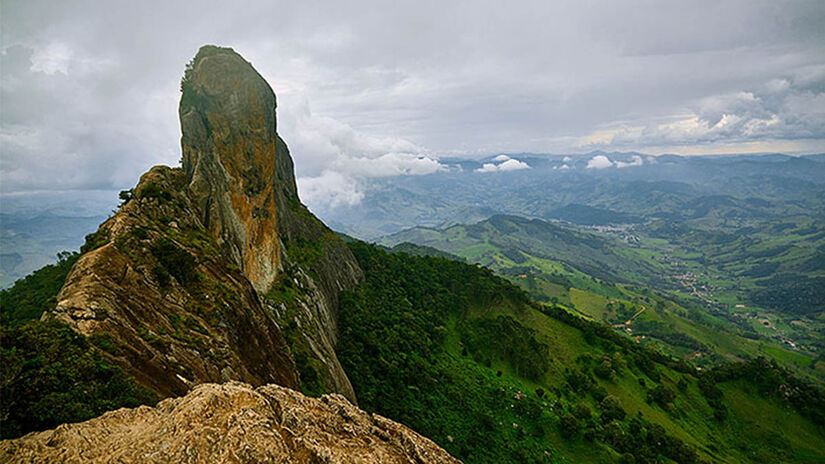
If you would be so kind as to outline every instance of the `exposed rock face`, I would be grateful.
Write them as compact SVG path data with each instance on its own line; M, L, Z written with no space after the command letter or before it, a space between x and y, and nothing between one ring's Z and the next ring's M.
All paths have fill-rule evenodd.
M227 49L203 47L187 70L182 86L183 94L179 109L182 133L183 168L188 178L190 194L200 213L202 222L221 246L243 271L258 292L266 293L275 278L280 260L278 239L276 197L297 198L291 162L278 165L278 158L288 157L287 153L277 153L278 137L276 131L276 98L268 84L241 56Z
M273 314L262 306L255 290L237 266L221 252L202 226L198 212L186 193L186 177L182 170L156 166L142 177L133 197L114 216L102 224L96 235L99 247L82 255L71 271L59 294L56 309L43 318L55 317L91 339L112 359L126 368L139 382L165 396L183 394L196 383L239 379L257 385L273 382L297 388L300 382L290 351Z
M355 394L335 355L338 291L354 287L363 277L356 260L340 240L302 205L297 197L292 160L285 144L276 133L275 96L268 84L242 57L230 49L204 46L186 70L180 107L182 134L183 168L156 167L143 175L131 198L95 233L94 248L83 255L72 270L59 296L56 308L42 316L57 318L92 339L110 358L125 367L141 383L163 395L183 394L198 383L239 380L256 385L272 383L300 388L299 370L311 369L322 390L338 392L355 401ZM288 282L301 291L298 301L266 298L267 291ZM296 352L301 354L299 366L294 361Z
M173 462L205 463L210 462L337 463L459 463L437 445L402 425L380 416L365 413L339 395L326 395L316 400L286 388L270 385L253 389L247 384L232 382L223 385L209 384L201 385L184 397L164 400L156 406L114 411L83 423L62 425L53 430L31 434L19 439L0 442L0 461L17 463L78 462L162 463Z

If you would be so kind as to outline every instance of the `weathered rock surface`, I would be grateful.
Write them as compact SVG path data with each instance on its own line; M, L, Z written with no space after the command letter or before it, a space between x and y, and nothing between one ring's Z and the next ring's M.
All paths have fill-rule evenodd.
M326 390L342 393L354 402L354 391L336 356L338 291L354 287L364 277L355 259L340 239L302 205L298 199L293 162L286 144L277 134L276 97L271 88L252 66L231 49L212 46L201 47L185 74L179 111L182 131L183 168L187 175L189 194L201 213L201 221L228 256L240 267L260 295L264 295L276 284L290 278L301 292L300 301L288 302L291 310L276 305L271 307L283 325L295 325L300 328L291 338L291 347L314 359L322 370L315 373Z
M286 388L270 385L254 389L244 383L232 382L225 384L203 384L184 397L164 400L153 408L120 409L83 423L62 425L52 430L30 434L19 439L0 442L0 460L14 463L75 462L161 463L174 462L199 463L223 462L320 463L455 463L459 462L429 440L402 425L380 416L365 413L339 395L328 395L315 399Z
M180 395L199 383L239 380L256 385L275 383L295 388L301 387L299 371L312 368L311 376L326 391L338 392L355 401L355 394L335 354L338 291L354 287L363 277L357 262L341 240L308 211L298 200L291 155L276 131L275 96L268 84L242 57L230 49L209 46L203 47L187 68L180 107L183 168L156 167L144 174L129 200L96 233L90 247L73 268L59 294L56 309L44 313L44 318L57 318L87 337L143 384L163 395ZM266 298L268 291L287 282L299 289L300 301ZM295 353L300 351L302 364L295 366Z
M183 168L187 176L190 196L197 207L203 223L220 246L242 270L259 293L266 293L278 272L280 253L277 225L279 210L276 206L276 195L286 198L297 198L291 163L277 163L278 158L289 158L288 153L277 153L278 137L276 131L276 98L268 84L241 56L229 50L216 47L203 47L187 69L182 85L183 94L179 108L182 136Z
M95 235L100 246L82 255L71 271L59 294L56 308L42 317L55 317L89 338L109 357L122 366L142 384L164 396L184 394L196 383L241 380L257 385L273 383L300 388L299 377L287 344L273 314L262 306L255 290L237 266L223 254L203 228L196 210L186 193L186 177L181 169L156 167L142 176L133 196L113 217L103 223Z

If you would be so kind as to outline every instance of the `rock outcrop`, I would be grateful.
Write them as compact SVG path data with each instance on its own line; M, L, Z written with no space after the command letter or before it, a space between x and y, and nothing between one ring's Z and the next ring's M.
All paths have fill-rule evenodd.
M199 383L238 380L257 385L273 383L299 389L310 378L315 391L339 392L355 402L355 394L335 354L338 291L354 287L363 277L357 262L341 240L299 202L290 153L276 130L276 98L271 88L249 63L231 49L205 46L189 64L181 84L182 168L155 167L144 175L121 207L90 239L59 294L56 308L42 317L57 318L91 339L106 355L129 371L138 381L162 395L181 395Z
M203 47L188 67L182 82L182 95L179 111L182 133L182 164L187 177L189 193L199 212L201 221L223 250L241 269L258 292L267 293L278 272L281 251L277 225L280 208L297 196L291 161L287 152L278 153L279 138L276 131L276 98L268 84L241 56L229 50L216 47Z
M184 397L164 400L154 408L145 406L133 409L120 409L83 423L62 425L50 431L33 433L19 439L0 442L0 461L17 463L76 462L162 463L173 462L201 463L216 462L329 463L453 463L459 462L429 440L402 425L380 416L365 413L339 395L326 395L315 400L287 388L271 385L254 389L246 384L233 382L222 385L204 383Z

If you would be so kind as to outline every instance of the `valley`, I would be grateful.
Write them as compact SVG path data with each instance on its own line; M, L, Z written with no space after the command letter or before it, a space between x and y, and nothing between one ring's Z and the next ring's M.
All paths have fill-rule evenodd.
M525 290L538 301L563 306L583 316L608 323L642 343L667 347L674 355L689 357L700 366L711 365L721 359L741 359L761 355L776 359L806 376L823 379L822 348L823 321L821 313L807 314L788 313L785 306L765 308L748 300L747 285L757 289L759 282L744 276L742 263L732 272L723 264L731 248L713 249L715 255L687 250L660 237L649 237L644 227L597 228L509 216L495 216L489 220L468 226L456 225L444 229L414 228L391 235L381 241L388 246L409 242L438 249L491 268ZM746 266L763 267L767 257L742 261ZM750 236L751 248L765 248L765 244ZM756 252L738 250L740 254L759 256ZM629 233L638 238L629 242L625 239ZM710 268L707 263L722 262L718 267ZM803 236L801 242L811 241L811 236ZM635 314L632 324L625 324Z

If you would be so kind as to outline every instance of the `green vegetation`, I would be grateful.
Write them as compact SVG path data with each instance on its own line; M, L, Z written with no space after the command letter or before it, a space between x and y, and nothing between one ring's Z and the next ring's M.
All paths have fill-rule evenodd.
M713 385L724 382L744 380L757 389L762 396L771 397L786 401L792 405L803 415L819 426L825 426L825 392L804 381L794 377L788 370L784 369L775 362L769 361L763 358L759 358L747 362L727 364L716 368L701 377L700 385ZM710 402L719 398L718 390L710 386L705 386L702 391Z
M101 247L109 242L109 237L104 231L99 229L93 233L86 235L84 245L80 249L80 253L83 254Z
M803 314L820 313L825 311L825 277L808 277L798 274L789 273L778 275L760 282L763 288L753 293L751 300L762 307L775 307L780 308L784 311L793 314Z
M300 304L306 304L306 292L297 282L298 277L295 273L296 268L290 268L280 275L272 285L265 297L269 305L280 306L281 310L277 314L279 323L294 359L300 376L302 393L315 396L330 392L324 387L324 380L322 376L323 369L318 360L313 357L312 350L303 334L304 329L309 331L308 327L300 327L296 320L304 314L300 308Z
M330 256L330 250L337 244L342 244L343 240L312 214L296 197L289 200L288 206L296 232L285 239L285 244L290 261L295 265L312 274L318 266L325 266Z
M770 362L771 373L767 382L754 376L767 361L727 364L697 376L694 366L642 345L602 323L582 318L558 306L543 306L533 303L521 291L485 268L440 258L389 253L373 246L357 242L349 243L366 274L366 282L355 290L341 294L339 357L358 395L360 406L411 426L466 462L700 462L821 462L825 455L817 446L825 437L820 415L825 409L822 391ZM754 406L765 413L756 420L751 411Z
M123 370L106 359L94 346L114 356L122 354L108 335L96 335L88 339L56 321L40 321L40 316L56 304L56 297L73 265L80 257L79 253L62 252L58 256L59 260L56 264L45 266L0 293L0 363L3 379L0 385L0 437L13 438L32 431L52 428L62 423L83 421L114 409L155 403L158 399L154 393L139 385ZM104 234L97 232L88 236L82 251L91 251L107 242Z
M172 197L171 193L167 191L163 188L157 184L153 182L149 182L141 187L137 194L138 198L143 199L156 199L162 201L170 201ZM132 197L129 196L126 201Z
M288 254L292 260L302 266L315 266L325 255L325 248L322 240L318 240L306 239L302 237L298 237L287 245Z
M403 242L391 248L392 253L405 253L412 256L426 256L446 258L458 261L464 261L464 259L452 254L431 247L418 245L407 242ZM349 242L355 240L350 238Z
M468 351L478 360L486 357L488 365L494 356L500 355L514 367L515 374L530 380L539 380L549 366L548 354L550 350L548 346L536 340L534 330L524 327L510 316L501 315L493 319L475 319L460 328L461 337Z
M494 371L450 355L443 347L451 318L467 312L474 306L504 302L506 298L524 299L519 292L484 269L438 258L421 258L389 254L358 242L351 246L368 276L366 283L356 291L341 293L339 357L353 384L362 407L394 418L435 440L453 454L470 462L530 462L541 458L549 446L539 440L553 428L553 421L534 394L514 402L512 386L497 377Z
M56 297L66 278L71 268L81 255L77 253L63 252L58 255L58 262L41 268L23 279L17 281L11 288L0 291L0 322L5 323L34 319L38 319L44 311L56 305Z
M161 237L152 244L151 251L158 261L155 271L157 277L162 286L167 286L170 282L170 276L175 278L179 284L186 286L197 281L197 275L195 271L197 263L195 257L187 251L181 248L172 241L165 237Z
M774 314L761 309L744 312L735 309L744 299L715 289L719 286L751 288L750 300L768 302L773 306L781 302L784 310L808 311L815 315L824 298L825 278L790 274L756 281L718 280L712 284L697 278L700 273L708 273L706 257L733 252L733 256L724 258L732 266L745 261L749 266L712 270L726 275L760 267L774 272L784 267L770 260L803 248L783 244L788 238L765 237L764 241L740 235L700 232L680 222L651 223L649 234L662 237L677 235L686 247L704 243L701 253L690 254L668 241L636 235L637 231L621 228L607 232L513 216L499 215L473 225L455 225L441 230L421 227L394 234L382 242L390 245L405 240L440 250L489 267L526 291L535 300L560 306L585 317L614 324L618 330L633 335L639 343L656 347L676 356L693 359L696 364L708 368L727 361L765 356L778 361L799 375L825 380L825 369L818 369L814 360L819 349L825 348L822 341L823 320L803 318L797 315ZM804 238L820 230L804 221L799 223L788 221L782 231ZM715 290L720 298L732 298L730 302L714 304L709 299ZM396 248L417 246L401 242ZM754 322L772 320L767 327ZM808 268L815 269L814 263L807 263Z
M638 320L649 325L617 328L640 336L640 342L654 344L678 356L688 357L707 367L729 360L768 356L798 374L825 381L825 229L823 210L825 167L821 157L763 156L690 157L665 156L632 170L600 171L583 169L586 159L573 156L565 162L571 171L560 171L561 158L547 155L519 155L532 169L498 176L482 176L472 169L485 161L461 160L462 171L382 184L366 195L358 207L326 214L346 231L370 238L382 236L381 243L391 247L405 241L430 246L486 266L511 280L538 301L562 305L580 314L617 323L617 313L582 300L573 301L574 289L607 298L632 300L631 295L616 293L617 286L629 286L632 293L666 301L666 309L653 318L648 310Z
M127 190L123 190L119 192L118 197L121 202L119 206L122 206L129 202L133 198L134 194L134 189L129 189Z
M87 342L83 336L56 322L42 322L35 320L20 324L4 325L0 328L0 363L3 381L0 385L0 395L3 399L0 408L0 432L4 439L17 437L31 431L52 428L62 423L83 421L120 407L133 407L143 404L154 404L158 399L152 392L138 385L122 370L108 361Z

